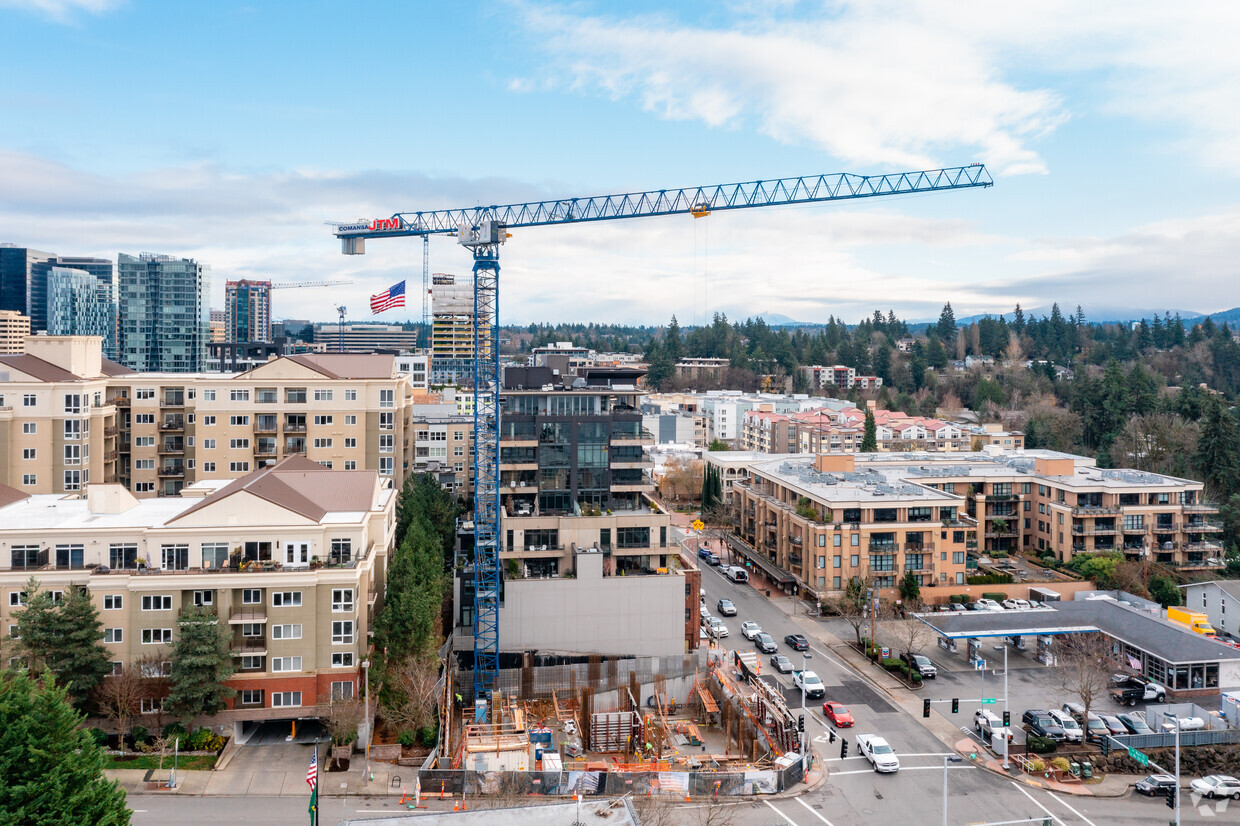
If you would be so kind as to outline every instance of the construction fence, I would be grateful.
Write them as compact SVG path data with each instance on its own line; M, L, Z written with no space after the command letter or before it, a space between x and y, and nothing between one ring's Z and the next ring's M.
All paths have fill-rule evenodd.
M687 795L692 799L773 794L787 790L802 780L801 765L797 763L784 769L722 772L676 772L566 771L554 772L482 772L455 770L423 770L418 772L422 794L433 798L437 793L447 796L483 796L517 800L533 795L560 796L618 796L628 794L647 796L669 795L682 799Z
M579 688L592 687L598 708L616 708L622 705L619 692L630 685L631 674L641 686L653 683L655 675L662 675L668 680L693 680L697 673L706 671L706 657L702 654L694 653L689 655L605 660L594 656L587 661L540 666L532 656L519 668L500 669L496 685L504 695L521 700L550 697L553 692L575 697ZM473 704L473 670L461 670L454 679L456 691L462 694L465 703ZM689 688L685 686L673 686L674 695L685 693ZM646 698L634 698L641 702ZM615 691L615 696L606 696Z

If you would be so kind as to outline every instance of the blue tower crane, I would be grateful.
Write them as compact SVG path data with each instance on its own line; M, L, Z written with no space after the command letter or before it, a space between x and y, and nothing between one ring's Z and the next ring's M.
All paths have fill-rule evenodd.
M419 236L425 239L432 235L450 235L473 253L475 323L473 377L475 389L474 428L475 449L474 486L474 697L483 697L495 687L498 675L500 567L499 550L499 488L500 392L498 291L499 249L514 228L682 214L700 217L716 211L845 200L993 186L993 181L982 163L969 166L871 176L844 173L577 198L422 212L399 213L369 222L334 225L344 254L364 254L366 239Z

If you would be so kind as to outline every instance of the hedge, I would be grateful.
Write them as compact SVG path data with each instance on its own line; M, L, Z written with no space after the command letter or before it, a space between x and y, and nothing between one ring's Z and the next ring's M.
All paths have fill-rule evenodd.
M975 585L1011 584L1014 581L1012 575L1003 573L988 573L969 576L965 579L968 585Z

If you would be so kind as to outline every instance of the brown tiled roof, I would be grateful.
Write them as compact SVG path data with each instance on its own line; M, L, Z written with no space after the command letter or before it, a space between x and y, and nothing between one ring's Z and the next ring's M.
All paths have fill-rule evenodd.
M300 354L287 356L288 359L333 379L377 379L392 378L394 371L394 356L381 354L360 354L338 353L336 354Z
M137 373L134 370L104 357L101 361L101 371L104 375L111 376L127 375Z
M4 484L0 484L0 508L6 507L17 502L30 498L30 494Z
M329 512L368 511L372 508L376 475L374 470L343 471L331 470L297 453L273 465L265 467L233 481L200 501L170 521L174 522L240 491L244 491L317 522Z
M82 378L51 363L28 354L16 354L12 355L0 355L0 364L4 364L43 382L69 382L82 380Z

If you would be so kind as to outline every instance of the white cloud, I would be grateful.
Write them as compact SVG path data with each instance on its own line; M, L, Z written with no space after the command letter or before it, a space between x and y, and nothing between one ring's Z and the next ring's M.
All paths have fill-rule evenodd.
M122 5L124 0L0 0L0 8L10 8L37 14L59 23L74 22L78 13L85 13L99 15L109 12Z

